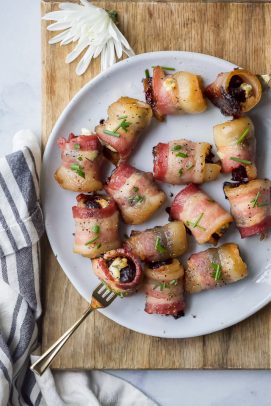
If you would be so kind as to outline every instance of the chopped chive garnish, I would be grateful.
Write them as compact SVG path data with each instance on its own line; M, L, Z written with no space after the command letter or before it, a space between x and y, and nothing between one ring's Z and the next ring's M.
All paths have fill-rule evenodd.
M248 126L241 134L236 143L238 145L242 143L247 135L248 135L249 131L249 130Z
M137 187L133 187L133 191L136 192L140 191L139 190L139 188Z
M182 168L180 169L179 170L178 172L181 177L183 174L183 169Z
M165 253L166 251L166 249L163 245L161 241L161 238L159 237L156 238L155 247L156 251L160 253Z
M120 136L121 135L113 131L107 130L106 129L102 131L104 132L104 133L108 135L115 136L113 137L118 137L119 139Z
M178 280L174 279L170 281L169 284L172 285L177 285L177 281Z
M207 229L203 227L199 224L204 215L204 213L201 213L197 219L196 218L195 222L187 221L186 223L187 225L193 227L191 228L195 228L197 227L203 230L204 231Z
M182 146L180 145L174 145L171 150L172 151L178 151L182 149Z
M263 207L268 206L268 203L259 203L259 201L258 200L261 194L260 190L256 195L257 196L253 199L252 199L250 203L252 203L252 206L253 208L258 207Z
M162 66L160 66L160 68L164 69L162 70L168 70L173 71L176 69L172 67ZM157 66L152 66L152 68L155 68Z
M80 148L80 144L76 143L74 145L74 149L79 150Z
M96 236L96 237L90 240L86 243L84 244L87 245L94 243L99 237L100 236Z
M212 261L211 265L214 271L212 274L212 277L216 280L214 281L218 281L221 280L222 276L222 269L220 264L214 263Z
M145 197L140 195L134 195L136 196L132 196L128 198L128 200L131 206L132 204L132 206L138 203L142 203L144 201Z
M170 283L164 282L158 283L153 286L153 288L154 290L158 288L159 288L161 292L162 291L166 288L170 289L172 286L176 286L178 282L176 279L174 279L169 282Z
M237 157L230 157L230 159L237 162L242 163L246 165L252 165L252 162L247 160L241 159Z
M129 116L126 115L122 115L124 116L119 116L119 119L125 119Z
M147 79L150 78L150 74L148 69L145 70L145 75Z
M72 163L74 164L71 164L70 168L78 175L84 178L85 178L85 173L82 168L81 168L79 164Z
M178 152L176 155L176 157L188 158L187 157L189 156L187 154L182 152Z
M123 119L119 125L113 130L114 133L118 133L116 132L121 128L126 132L127 132L127 128L132 124L131 122L127 122L126 119L127 118Z
M195 166L192 164L190 165L186 168L188 172L190 170Z
M100 226L97 224L92 227L92 231L97 234L100 232Z
M96 247L97 249L101 248L102 244L100 243L99 244L98 243Z

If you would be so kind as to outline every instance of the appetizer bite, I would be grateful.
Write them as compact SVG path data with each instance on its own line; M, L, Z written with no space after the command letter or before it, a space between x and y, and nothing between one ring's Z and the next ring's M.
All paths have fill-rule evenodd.
M219 176L221 168L219 164L213 162L212 145L205 142L194 142L183 139L166 143L160 143L153 148L154 162L154 166L153 171L155 179L175 185L190 183L194 183L198 184L214 180Z
M231 212L234 218L242 239L248 237L258 234L263 238L271 226L271 184L270 180L264 179L256 179L244 184L234 184L227 182L224 185L224 192L227 199L228 199L231 206Z
M191 232L194 237L199 244L209 243L211 244L216 245L220 237L225 233L233 219L231 215L227 212L216 202L205 193L199 189L196 185L190 184L177 194L171 206L170 215L172 219L183 221L186 226Z
M59 149L60 147L62 163L55 173L55 179L62 188L77 192L91 192L101 190L103 186L100 177L101 166L103 158L102 153L102 147L96 135L85 135L75 136L72 132L69 136L68 141L64 138L59 138L57 142Z
M92 260L92 268L97 277L102 281L113 291L121 296L125 296L135 292L141 283L143 275L141 264L139 260L136 256L124 249L120 248L120 249L110 251L106 253L101 257Z
M183 223L180 221L175 221L163 226L158 226L141 232L132 230L130 238L126 240L125 247L139 257L142 261L153 262L162 261L182 255L187 249L187 243L186 230Z
M130 224L141 224L151 217L158 208L163 204L166 199L166 196L164 192L158 188L157 184L154 182L152 173L144 172L133 167L126 163L121 163L113 172L107 182L107 184L104 188L113 198L116 202L119 208L125 223Z
M209 85L205 90L206 95L212 103L220 109L221 113L227 116L232 116L237 117L244 113L249 111L259 103L262 93L262 86L257 76L249 71L241 69L234 69L233 71L219 74L214 82Z
M255 179L257 175L257 170L255 165L256 147L256 140L254 134L254 127L253 123L249 117L243 117L223 123L214 126L214 138L217 149L217 153L222 162L222 170L224 173L228 173L232 172L232 180L240 182L248 180Z
M185 291L189 293L196 293L205 290L216 288L239 281L247 276L247 267L240 255L238 245L233 243L228 243L216 248L210 248L204 251L192 255L187 262L187 268L185 271Z
M116 205L114 201L111 197L97 194L93 195L87 195L81 194L77 196L77 206L72 207L73 216L75 223L74 252L89 258L94 258L110 250L118 248L122 245L119 236L119 213Z
M148 104L133 98L126 97L122 97L108 107L108 118L106 121L102 120L100 125L96 126L95 130L99 138L106 148L113 152L114 162L121 160L126 160L132 152L141 133L150 123L152 116L152 111Z
M183 267L177 259L169 259L169 260L148 264L145 269L146 281L145 287L146 297L145 312L150 314L171 315L176 319L184 315L184 310L185 306L183 294L183 287L184 271Z
M153 68L153 77L149 77L149 72L147 71L146 79L144 79L144 87L146 102L152 107L154 115L158 120L163 121L166 115L182 113L194 114L203 112L208 107L202 91L202 80L200 76L187 72L177 72L171 75L167 75L165 72L165 68L158 66Z

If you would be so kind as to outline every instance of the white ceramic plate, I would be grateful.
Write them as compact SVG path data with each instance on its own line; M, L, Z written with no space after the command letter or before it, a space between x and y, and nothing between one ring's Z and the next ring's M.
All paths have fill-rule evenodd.
M54 253L63 269L76 288L86 300L89 300L92 290L98 283L96 276L92 273L90 260L72 253L74 225L71 208L75 203L76 194L60 188L52 176L60 163L60 154L55 142L59 136L67 136L71 131L78 135L82 127L93 129L100 119L106 118L107 107L121 96L129 96L144 100L142 81L145 69L158 64L164 66L174 67L176 71L185 70L201 75L206 85L213 81L219 72L232 70L236 65L214 57L195 53L170 51L142 54L118 63L106 72L99 75L80 90L66 108L58 120L49 139L44 155L42 181L42 196L47 233ZM144 312L144 293L139 293L124 299L117 298L109 308L102 310L103 314L123 326L144 334L162 337L179 338L197 336L217 331L234 324L253 314L271 300L271 265L270 258L271 238L260 242L258 237L241 240L234 226L219 243L234 242L239 244L242 255L249 267L249 275L247 279L233 285L187 297L187 307L185 317L176 320L172 317L149 315ZM152 172L152 147L159 142L167 142L173 139L186 138L195 141L206 141L213 144L212 126L227 120L215 107L209 104L208 110L200 115L169 116L163 124L153 120L151 127L142 137L134 153L130 159L130 163L140 169ZM271 160L271 99L269 91L264 96L260 104L250 115L256 127L257 145L257 158L259 177L270 176ZM169 218L164 209L171 204L170 192L175 194L183 187L161 184L168 197L166 204L146 223L132 228L140 230L167 223ZM227 177L222 176L216 181L203 185L203 189L207 192L225 208L229 210L229 205L223 194L222 186ZM204 250L210 246L205 245L199 246L189 236L189 252L183 257L184 261L193 252ZM124 227L122 233L130 233L131 227Z

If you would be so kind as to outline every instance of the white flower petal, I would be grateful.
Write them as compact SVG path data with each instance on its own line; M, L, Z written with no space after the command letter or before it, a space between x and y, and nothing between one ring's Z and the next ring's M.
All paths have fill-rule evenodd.
M52 45L53 44L55 44L65 39L67 34L66 32L63 32L55 36L48 41L48 43Z
M94 53L94 49L90 47L89 47L85 54L78 64L76 68L76 74L80 76L81 75L85 72L89 65Z
M66 63L70 63L75 60L88 45L87 41L83 42L85 43L77 44L77 45L67 56L65 60Z
M79 4L69 3L60 3L59 6L60 9L65 10L80 10L82 8Z
M117 56L117 57L119 60L122 56L123 51L122 48L121 43L117 40L114 39L114 44Z
M48 26L47 25L47 30L52 31L58 31L63 30L69 28L70 28L71 24L70 22L55 22L57 23L53 23Z
M61 11L53 11L55 12L50 12L46 14L41 18L44 20L54 20L58 21L60 19L66 17L64 16L68 14L66 13L68 12L64 13Z

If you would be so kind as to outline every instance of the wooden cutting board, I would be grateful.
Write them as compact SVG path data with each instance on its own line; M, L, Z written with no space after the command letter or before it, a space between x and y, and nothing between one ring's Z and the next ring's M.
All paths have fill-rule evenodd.
M240 324L217 333L192 339L163 339L144 336L119 326L97 312L89 317L61 352L53 364L54 368L156 369L227 368L268 369L271 365L271 304L261 311ZM172 2L102 1L97 3L103 7L117 10L119 14L120 28L127 38L136 53L159 50L183 50L201 52L223 58L258 73L271 72L271 3L200 3ZM44 240L42 247L43 264L42 269L43 304L42 351L46 350L82 313L87 305L71 284L58 264L49 246L48 241ZM95 62L83 77L76 77L75 72L75 63L67 65L64 60L71 47L50 46L47 41L52 35L46 29L46 22L42 23L43 69L42 83L43 89L43 141L44 145L59 115L72 97L82 86L99 72L99 62ZM42 2L42 15L49 11L58 9L58 3Z

